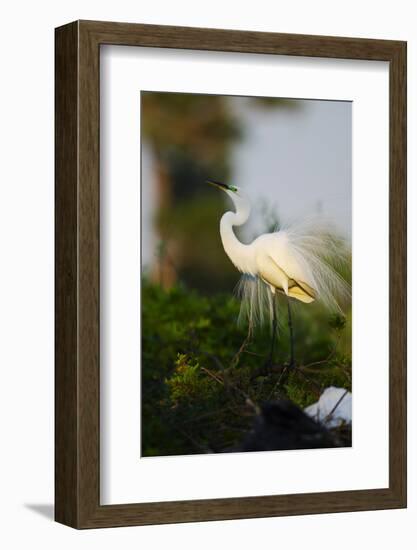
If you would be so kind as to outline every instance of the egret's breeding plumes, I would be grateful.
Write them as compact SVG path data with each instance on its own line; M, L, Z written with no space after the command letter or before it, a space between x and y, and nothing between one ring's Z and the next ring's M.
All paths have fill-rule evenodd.
M311 220L281 228L277 231L261 235L249 244L240 243L232 227L242 225L248 220L251 210L249 201L238 187L208 180L208 182L227 193L234 203L235 211L226 212L222 217L220 223L220 235L225 252L242 275L239 285L239 293L241 300L240 319L248 321L251 327L267 322L272 324L271 361L276 334L277 314L277 292L288 297L288 310L291 345L290 365L294 364L293 336L290 306L290 298L308 304L320 299L331 310L340 310L340 304L350 296L350 287L334 268L346 262L347 249L339 239L335 239L322 223Z

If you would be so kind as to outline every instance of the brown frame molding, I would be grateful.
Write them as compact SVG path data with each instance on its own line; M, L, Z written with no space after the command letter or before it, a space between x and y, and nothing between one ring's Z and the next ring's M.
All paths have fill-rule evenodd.
M56 467L55 520L76 528L90 528L275 516L400 508L406 507L406 42L332 37L87 21L77 21L56 29L56 103L56 333L55 407ZM99 53L101 44L111 44L204 50L388 61L390 65L390 300L389 431L389 488L368 490L120 505L100 505L99 498L99 159Z

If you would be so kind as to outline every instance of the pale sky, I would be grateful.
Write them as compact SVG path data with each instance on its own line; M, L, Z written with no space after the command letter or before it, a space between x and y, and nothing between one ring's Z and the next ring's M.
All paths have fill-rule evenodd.
M336 101L299 100L295 109L249 109L239 108L247 129L245 141L236 146L233 161L234 184L244 188L254 202L260 197L265 199L275 207L281 220L289 220L301 218L320 212L333 222L339 231L347 238L351 238L351 217L352 213L351 198L351 141L352 137L351 126L352 103Z
M276 210L281 221L289 221L320 213L332 221L342 235L350 239L352 207L351 195L352 149L351 145L352 133L352 103L339 101L297 100L297 108L266 108L256 107L245 98L230 98L244 127L244 139L235 144L232 159L232 183L245 189L255 206L248 231L254 236L262 226L259 216L259 204L262 200ZM145 265L152 261L155 246L152 227L155 199L153 193L154 185L152 170L152 157L146 145L142 152L142 226L143 230L142 245L142 257Z

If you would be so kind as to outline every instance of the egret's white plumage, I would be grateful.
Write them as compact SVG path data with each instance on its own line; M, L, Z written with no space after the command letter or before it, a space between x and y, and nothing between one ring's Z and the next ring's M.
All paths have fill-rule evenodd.
M267 321L272 321L274 310L274 296L277 291L289 297L305 303L321 300L331 309L339 309L339 299L345 299L349 294L349 286L335 270L333 266L346 260L346 249L330 233L323 225L311 220L281 228L277 231L259 236L250 244L241 243L235 235L233 227L242 225L248 220L250 213L250 203L239 188L215 182L211 182L226 192L234 203L235 211L226 212L222 217L220 223L220 235L225 252L239 271L243 274L239 286L239 293L242 303L240 318L247 318L252 326Z

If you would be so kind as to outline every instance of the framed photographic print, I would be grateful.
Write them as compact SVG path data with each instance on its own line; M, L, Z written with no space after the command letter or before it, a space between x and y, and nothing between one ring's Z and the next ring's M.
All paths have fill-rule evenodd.
M56 520L75 529L398 508L406 507L406 43L394 41L82 21L56 28Z

